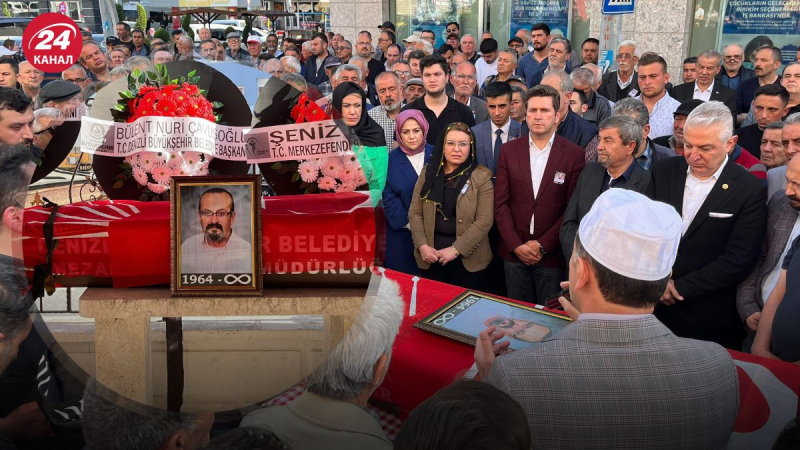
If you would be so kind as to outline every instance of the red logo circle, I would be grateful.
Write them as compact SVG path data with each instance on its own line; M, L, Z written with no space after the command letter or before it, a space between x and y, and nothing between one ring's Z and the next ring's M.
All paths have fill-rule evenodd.
M62 14L54 13L46 13L40 15L32 20L23 33L23 51L27 59L35 68L49 73L60 72L77 63L82 49L82 36L79 28L72 19Z

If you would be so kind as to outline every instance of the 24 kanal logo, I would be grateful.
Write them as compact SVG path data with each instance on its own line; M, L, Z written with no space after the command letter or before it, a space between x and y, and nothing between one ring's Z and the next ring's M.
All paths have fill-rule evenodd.
M82 37L79 28L72 19L62 14L54 13L45 13L32 20L23 33L23 51L27 59L34 67L45 72L60 72L77 63L82 49Z

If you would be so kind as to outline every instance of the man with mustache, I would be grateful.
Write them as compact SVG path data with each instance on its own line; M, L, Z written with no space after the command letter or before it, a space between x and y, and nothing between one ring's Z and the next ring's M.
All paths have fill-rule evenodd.
M220 188L211 188L204 191L199 200L197 214L202 232L187 238L181 245L181 253L180 257L182 274L205 274L214 273L235 274L252 273L253 265L252 256L252 244L234 233L233 226L236 219L235 205L233 195L227 190Z
M376 88L380 103L380 105L371 109L367 112L369 116L379 124L384 130L387 146L387 148L394 149L396 146L394 132L396 119L400 112L404 97L399 76L393 72L389 71L380 73L376 78Z
M605 74L602 78L602 83L598 89L598 93L612 102L616 102L628 96L639 96L638 75L634 68L638 63L639 55L636 42L631 40L627 40L620 43L617 49L616 59L619 67L618 71L611 71Z
M754 68L756 76L741 83L737 89L737 124L741 124L746 119L752 103L754 99L756 90L760 87L769 84L780 84L780 78L777 73L781 65L781 50L773 46L763 46L757 50L754 63Z

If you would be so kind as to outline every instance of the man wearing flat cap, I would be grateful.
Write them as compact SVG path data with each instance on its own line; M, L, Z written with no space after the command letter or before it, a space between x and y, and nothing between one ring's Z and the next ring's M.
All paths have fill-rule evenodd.
M641 194L625 189L609 189L600 196L580 223L569 264L568 290L571 301L562 296L559 300L574 321L558 333L524 349L508 352L506 334L492 326L480 333L475 350L475 359L481 378L512 396L520 403L529 421L533 448L608 449L717 449L726 447L737 417L739 392L736 368L729 353L716 343L681 338L675 335L654 316L653 312L669 281L681 238L683 220L670 205L650 200Z
M764 183L734 161L729 155L736 144L731 112L722 102L710 101L696 107L687 117L683 129L684 148L683 157L668 158L654 164L647 194L650 198L672 205L682 217L682 238L672 275L656 310L656 316L678 336L713 341L727 348L739 350L745 337L745 329L737 311L736 294L737 285L747 277L756 262L765 232L767 213L766 209L767 193Z
M41 90L40 97L43 107L58 109L67 118L74 116L82 104L80 95L81 89L77 84L62 80L56 80L49 83Z
M241 35L237 32L230 32L226 36L228 47L225 51L225 55L239 62L248 62L251 60L250 54L246 50L241 47Z

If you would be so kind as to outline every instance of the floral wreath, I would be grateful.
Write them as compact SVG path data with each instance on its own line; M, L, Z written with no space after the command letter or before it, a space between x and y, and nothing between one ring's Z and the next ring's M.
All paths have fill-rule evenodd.
M128 78L128 90L120 92L120 98L111 111L115 122L130 123L142 117L194 117L218 123L222 117L214 111L222 107L222 103L209 101L205 96L206 91L197 87L200 78L195 71L188 72L187 76L170 79L165 65L155 65L155 72L142 72L137 69ZM184 151L177 153L165 152L142 152L126 157L120 167L124 171L117 175L113 188L121 188L127 179L133 178L144 191L140 200L161 200L164 193L168 196L171 176L194 176L207 175L212 157L199 152Z

